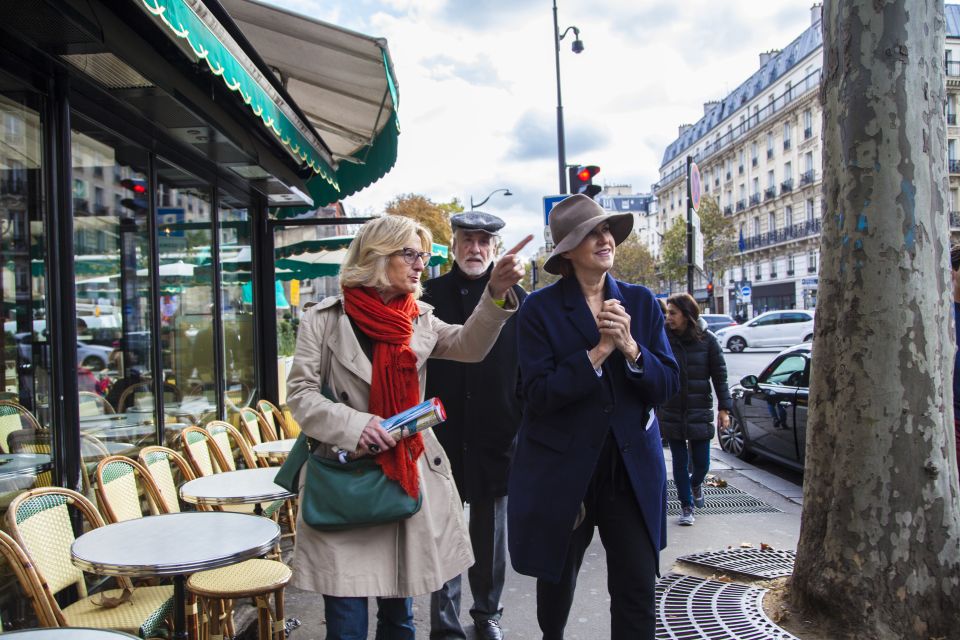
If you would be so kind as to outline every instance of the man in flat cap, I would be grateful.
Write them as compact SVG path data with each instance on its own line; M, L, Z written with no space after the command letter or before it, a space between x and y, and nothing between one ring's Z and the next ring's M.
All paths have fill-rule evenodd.
M447 410L447 421L435 431L449 458L461 499L470 504L469 529L476 562L467 573L474 600L470 613L480 640L499 640L504 637L499 622L502 612L500 598L504 584L506 561L506 503L507 477L521 415L517 386L518 370L515 321L512 317L503 328L497 341L483 362L472 364L433 359L428 362L426 397L440 397ZM505 225L502 219L478 210L452 216L454 265L450 272L425 282L423 300L433 306L435 316L448 323L463 324L474 310L488 282L499 243L498 231ZM431 596L431 640L450 640L467 638L460 622L461 576L456 576ZM526 294L520 286L514 286L514 291L521 302Z

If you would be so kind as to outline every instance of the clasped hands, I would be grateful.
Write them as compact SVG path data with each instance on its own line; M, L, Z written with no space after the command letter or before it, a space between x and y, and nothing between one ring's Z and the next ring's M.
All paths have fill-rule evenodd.
M629 362L635 362L640 354L639 347L630 332L631 318L618 299L607 299L602 304L601 310L597 317L597 324L600 335L600 341L594 350L599 358L599 362L594 362L594 366L598 366L615 350L620 350Z

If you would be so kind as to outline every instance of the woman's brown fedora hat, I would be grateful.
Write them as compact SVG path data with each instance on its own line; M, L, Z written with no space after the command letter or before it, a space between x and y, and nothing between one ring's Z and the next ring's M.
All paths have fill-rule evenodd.
M609 214L592 199L582 194L575 194L564 199L551 210L549 224L555 248L543 266L544 271L560 276L559 263L563 258L561 254L576 248L592 230L604 222L608 223L616 245L618 245L627 238L634 225L633 213Z

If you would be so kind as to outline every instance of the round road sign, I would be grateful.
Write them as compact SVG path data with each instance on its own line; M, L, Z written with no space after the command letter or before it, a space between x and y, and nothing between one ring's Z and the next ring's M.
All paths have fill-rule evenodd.
M699 208L701 196L701 179L699 169L696 163L691 163L690 178L690 190L692 207L696 212Z

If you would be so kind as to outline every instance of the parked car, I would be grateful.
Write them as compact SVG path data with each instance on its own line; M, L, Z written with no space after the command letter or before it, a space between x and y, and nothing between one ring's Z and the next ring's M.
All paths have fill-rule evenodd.
M114 350L110 347L79 341L77 341L77 361L79 365L93 371L98 371L108 368L110 354ZM43 349L49 349L47 341L33 341L31 332L13 334L17 342L18 353L22 365L30 366L33 361L33 345L38 344Z
M715 333L722 346L735 353L741 352L748 347L785 347L812 340L814 316L811 312L803 310L783 310L763 313L746 323L717 330Z
M700 317L704 319L707 324L707 329L712 332L716 333L719 329L737 325L737 323L731 316L724 314L701 314Z
M731 389L733 404L730 427L718 434L722 449L747 461L758 454L795 469L803 471L804 461L812 345L807 343L791 347L779 353L758 376L748 375Z

